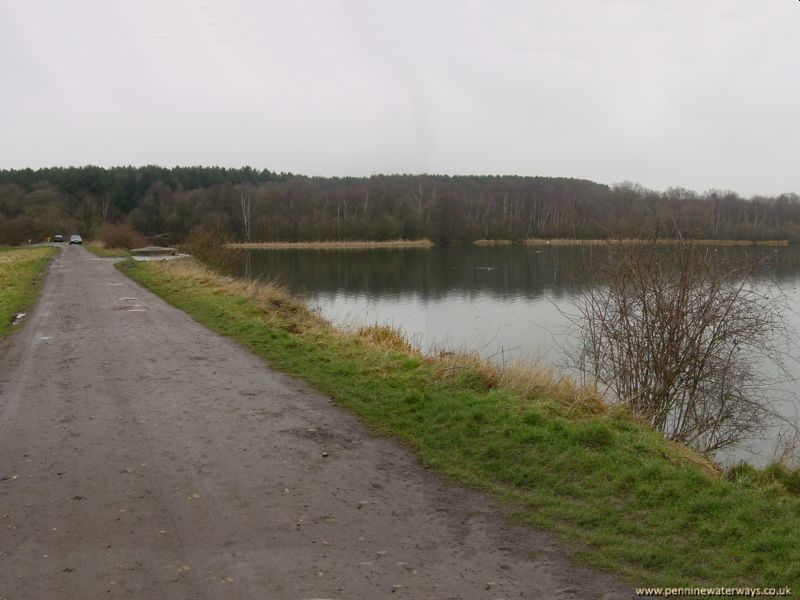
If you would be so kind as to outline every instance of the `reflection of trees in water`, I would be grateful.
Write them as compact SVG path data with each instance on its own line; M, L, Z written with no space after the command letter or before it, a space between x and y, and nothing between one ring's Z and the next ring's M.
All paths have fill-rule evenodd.
M465 245L435 247L431 249L378 249L353 251L339 250L258 250L233 252L228 270L236 274L267 279L276 279L298 293L331 293L340 292L372 296L413 294L426 299L439 299L451 293L490 295L501 299L520 297L536 299L545 295L555 298L575 295L592 283L595 266L607 256L608 248L593 246L571 247L540 247L512 246L488 247ZM800 280L800 250L795 247L783 248L722 246L708 248L708 252L722 252L733 261L766 258L768 263L762 273L781 283L791 283ZM663 252L670 253L669 247L664 247Z
M251 252L244 252L244 275L246 279L253 279L252 254Z
M573 294L580 286L583 260L579 249L560 249L556 252L522 247L490 248L464 245L429 249L336 251L290 250L259 250L238 254L234 271L246 275L247 253L251 256L253 276L277 279L297 292L329 293L334 292L358 293L370 296L416 294L428 299L437 299L454 292L465 294L490 294L501 298L523 296L533 298L541 297L547 289L552 295Z

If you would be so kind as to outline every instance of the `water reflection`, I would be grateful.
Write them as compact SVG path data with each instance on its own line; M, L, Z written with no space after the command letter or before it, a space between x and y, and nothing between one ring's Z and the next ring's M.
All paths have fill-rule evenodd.
M605 258L609 250L603 246L571 247L482 246L465 245L437 247L427 249L315 250L262 250L234 251L228 268L235 274L278 279L296 293L312 295L343 292L366 296L370 298L411 295L427 300L439 299L455 292L472 294L485 293L497 299L518 298L538 299L545 295L558 298L573 295L591 282L592 265ZM800 247L724 247L708 248L708 252L720 252L734 260L768 259L769 265L764 274L784 283L796 283L800 278ZM666 246L661 251L670 252Z
M506 247L479 247L467 245L425 249L390 250L384 249L351 251L311 250L259 250L242 252L237 264L238 274L244 274L246 261L249 254L254 276L277 278L296 292L310 295L344 292L366 296L370 298L412 295L426 300L439 299L454 292L469 294L486 293L500 299L515 297L540 298L547 292L558 297L575 293L581 284L581 272L597 251L576 249L540 250L518 246Z
M573 301L583 288L592 284L593 265L606 258L607 247L538 247L510 246L482 247L467 245L426 249L316 250L253 250L232 254L227 269L239 275L278 280L319 308L332 322L356 324L388 323L400 328L425 351L446 348L466 348L504 363L520 357L533 357L544 363L563 367L565 353L575 346L576 340L570 336L568 313L573 312ZM762 273L779 284L794 308L800 300L800 247L709 247L707 251L721 253L735 261L767 258L768 262ZM780 428L777 424L769 429L765 440L755 440L720 458L727 462L743 459L762 464L772 458ZM789 419L796 419L798 385L791 381L775 393L777 411ZM793 378L800 375L800 369L790 349L786 365ZM791 326L800 331L800 318L793 311L786 316Z

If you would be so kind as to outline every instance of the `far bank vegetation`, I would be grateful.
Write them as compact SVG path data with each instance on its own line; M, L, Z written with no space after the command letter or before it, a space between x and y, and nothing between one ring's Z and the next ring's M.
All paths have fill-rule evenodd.
M204 229L228 241L281 243L347 241L430 240L435 243L505 243L509 240L544 240L529 243L559 244L561 240L600 240L658 236L670 240L682 233L685 238L703 240L800 240L800 196L792 193L744 198L731 191L713 190L702 193L675 187L659 192L629 183L610 186L581 179L542 177L490 176L387 175L358 178L320 178L248 168L190 167L164 168L152 165L143 167L115 167L106 169L94 166L0 171L0 244L20 244L30 240L41 241L54 234L78 233L89 239L98 237L104 225L128 226L152 244L182 243L194 229Z
M363 240L355 240L303 242L233 242L225 244L226 247L237 249L367 249L420 248L427 249L434 245L432 241L427 239L411 240L392 240L377 241Z
M629 238L617 239L613 238L603 239L531 239L519 240L523 244L533 246L548 246L619 245L659 245L672 246L685 245L708 246L748 246L752 245L765 246L788 246L788 240L746 240L724 239L689 239L679 237L667 239L661 238L657 239L647 238Z

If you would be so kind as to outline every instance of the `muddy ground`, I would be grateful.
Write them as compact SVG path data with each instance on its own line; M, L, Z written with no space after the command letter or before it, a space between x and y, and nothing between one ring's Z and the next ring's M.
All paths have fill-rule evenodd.
M52 262L40 302L17 333L0 343L0 599L162 598L167 599L409 599L628 598L633 590L624 582L577 565L551 536L509 523L509 511L481 494L458 487L425 470L407 450L394 441L373 436L358 420L301 382L270 370L261 360L231 341L212 333L117 272L109 259L98 259L82 248L72 245Z

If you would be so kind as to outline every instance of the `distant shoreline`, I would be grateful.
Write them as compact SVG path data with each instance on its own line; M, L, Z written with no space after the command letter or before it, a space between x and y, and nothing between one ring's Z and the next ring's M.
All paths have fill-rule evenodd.
M416 240L391 240L379 241L359 240L288 242L236 242L224 244L226 248L237 249L397 249L411 248L428 249L437 245L429 239L420 239ZM477 246L505 246L512 245L541 246L589 246L612 245L641 245L652 244L654 240L633 238L625 239L573 239L563 238L547 239L532 238L519 240L499 239L481 239L470 242ZM709 246L774 246L785 247L789 245L789 240L766 240L688 239L684 240L668 239L659 239L654 242L658 245L675 245L682 242L694 245Z
M360 240L350 241L329 241L307 242L257 242L227 243L224 247L239 249L362 249L385 248L429 248L434 246L433 241L426 239L417 240L397 240L375 241Z
M627 244L638 245L652 244L654 240L646 239L526 239L519 242L525 245L623 245ZM788 240L744 240L686 239L682 240L670 239L658 239L654 242L659 245L675 245L681 243L685 243L693 245L749 246L753 245L766 246L789 246Z

